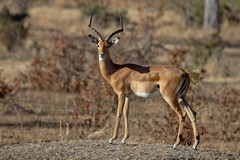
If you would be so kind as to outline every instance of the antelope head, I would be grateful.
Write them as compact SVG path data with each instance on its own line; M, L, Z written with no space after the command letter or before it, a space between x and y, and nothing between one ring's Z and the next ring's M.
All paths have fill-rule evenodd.
M121 13L120 16L120 26L121 28L113 32L105 39L103 39L102 35L95 29L92 27L91 26L93 14L92 12L90 20L88 27L88 29L89 29L98 35L98 38L90 34L87 36L90 38L91 42L97 45L98 49L99 60L102 61L104 61L106 57L106 53L108 53L108 49L112 46L118 43L119 39L120 39L119 37L113 38L112 37L117 34L124 31L123 26Z

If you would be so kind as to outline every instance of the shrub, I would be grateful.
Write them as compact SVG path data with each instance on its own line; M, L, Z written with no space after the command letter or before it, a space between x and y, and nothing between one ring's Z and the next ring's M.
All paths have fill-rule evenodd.
M6 47L8 51L10 51L14 50L15 47L20 46L21 46L22 42L27 36L28 30L24 25L24 20L27 16L27 14L19 15L12 15L9 11L7 7L4 7L0 13L0 40L2 44Z
M99 24L101 21L101 26L102 24L105 28L106 27L108 26L110 22L115 21L118 25L119 23L119 12L117 11L112 11L106 6L100 5L96 4L98 5L85 5L81 10L84 16L90 16L94 11L94 16L97 18L93 21L97 21ZM120 11L123 16L127 14L127 12L126 10L122 10Z

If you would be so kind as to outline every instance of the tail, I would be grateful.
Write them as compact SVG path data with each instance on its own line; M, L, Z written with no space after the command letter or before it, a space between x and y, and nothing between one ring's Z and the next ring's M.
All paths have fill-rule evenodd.
M190 79L188 74L184 75L184 77L181 83L181 86L178 92L177 97L177 98L181 98L185 96L187 93L190 83Z
M190 79L188 74L187 74L182 81L182 84L180 89L179 90L177 97L178 101L180 105L183 104L183 107L182 108L186 111L187 108L188 111L187 112L189 112L190 119L195 119L196 115L196 113L191 107L188 103L186 99L186 95L190 84Z

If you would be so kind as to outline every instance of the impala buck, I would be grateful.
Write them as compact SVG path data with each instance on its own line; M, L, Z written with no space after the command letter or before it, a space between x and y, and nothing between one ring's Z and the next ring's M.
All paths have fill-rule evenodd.
M124 31L123 26L122 18L120 13L120 28L112 33L105 39L102 36L98 31L91 26L93 15L92 13L88 27L92 31L97 34L98 38L92 35L88 35L92 43L96 45L98 49L98 54L100 70L103 77L112 87L118 96L118 106L116 118L115 128L112 136L108 142L110 145L117 138L120 120L123 112L125 126L124 124L125 133L121 143L125 143L127 138L129 137L128 126L128 122L129 104L130 100L129 96L132 94L145 98L152 97L156 97L162 95L163 99L168 103L172 110L174 110L177 115L179 119L179 127L177 136L175 144L173 146L174 149L180 144L182 137L183 124L185 119L186 115L190 118L193 130L194 136L194 140L193 149L196 150L199 143L199 136L197 131L196 120L196 113L191 107L186 100L186 96L190 82L189 74L178 68L171 66L151 66L147 67L134 64L117 64L113 62L111 58L109 53L109 49L114 45L118 43L119 37L113 39L113 36Z

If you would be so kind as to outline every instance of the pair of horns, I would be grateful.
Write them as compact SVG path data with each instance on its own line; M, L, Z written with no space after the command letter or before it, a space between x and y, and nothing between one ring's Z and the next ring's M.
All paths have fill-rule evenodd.
M121 28L111 33L106 39L107 43L114 35L124 31L123 26L122 18L121 13L119 14L120 18L120 26ZM92 27L91 26L93 14L93 12L92 12L90 20L88 27L88 28L94 32L99 36L102 41L103 39L103 38L99 32L95 29Z

